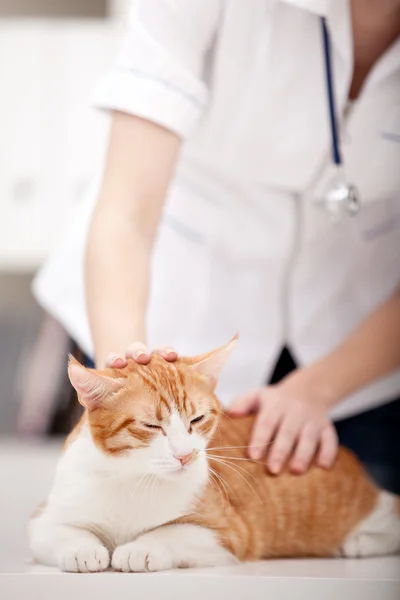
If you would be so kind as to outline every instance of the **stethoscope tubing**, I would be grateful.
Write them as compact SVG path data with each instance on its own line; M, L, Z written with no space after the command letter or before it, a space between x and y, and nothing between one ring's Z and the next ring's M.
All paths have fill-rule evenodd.
M336 115L337 115L335 103L334 90L334 79L332 61L330 37L325 16L320 18L321 19L324 54L326 86L328 99L329 115L330 128L331 132L332 158L335 165L339 167L343 164L341 155Z

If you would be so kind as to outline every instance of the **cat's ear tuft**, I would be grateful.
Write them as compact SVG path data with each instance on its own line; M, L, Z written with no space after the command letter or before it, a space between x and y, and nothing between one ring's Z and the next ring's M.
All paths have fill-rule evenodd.
M123 380L103 375L93 369L89 369L80 364L74 357L69 355L68 373L71 383L77 392L79 402L90 411L95 409L102 405L103 401L112 394L120 390L123 384Z
M213 390L216 387L219 375L222 369L236 345L238 340L238 335L237 333L229 343L218 349L203 355L194 358L191 362L191 367L196 371L207 378L209 380L210 386Z

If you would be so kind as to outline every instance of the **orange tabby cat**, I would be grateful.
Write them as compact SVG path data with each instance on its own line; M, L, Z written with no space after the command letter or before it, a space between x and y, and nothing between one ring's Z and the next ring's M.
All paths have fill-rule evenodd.
M80 401L87 408L81 420L69 437L58 467L54 485L46 505L30 522L31 547L37 560L70 571L100 571L110 567L123 571L152 571L179 567L229 564L238 560L254 560L271 557L335 556L367 556L394 553L400 550L400 515L398 498L377 488L368 478L362 466L350 452L341 448L334 468L329 472L313 467L306 475L298 476L286 472L277 477L269 474L264 463L247 460L246 449L255 417L232 419L222 413L214 390L219 372L235 344L234 340L222 349L191 359L183 358L171 364L156 356L145 366L132 362L124 369L88 370L71 358L69 374Z

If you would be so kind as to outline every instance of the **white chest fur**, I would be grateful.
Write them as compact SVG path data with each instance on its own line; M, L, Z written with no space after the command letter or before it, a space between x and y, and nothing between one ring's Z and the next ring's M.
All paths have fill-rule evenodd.
M143 532L174 520L187 513L207 482L207 467L206 458L199 460L186 471L178 473L173 479L163 479L150 474L137 474L128 459L103 456L86 436L81 436L67 451L59 463L54 486L49 498L47 510L48 516L64 523L86 528L94 532L111 548L133 540Z

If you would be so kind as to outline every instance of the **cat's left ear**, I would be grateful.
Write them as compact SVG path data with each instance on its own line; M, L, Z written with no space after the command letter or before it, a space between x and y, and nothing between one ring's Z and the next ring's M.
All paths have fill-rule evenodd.
M237 333L229 343L222 347L206 354L201 355L190 360L190 364L193 369L202 375L208 378L210 386L213 390L216 387L219 375L222 369L236 345L238 340L238 335Z
M69 378L78 395L78 399L81 404L90 411L100 407L108 397L120 390L124 383L123 379L106 376L91 369L88 369L79 363L74 357L69 356L68 372Z

